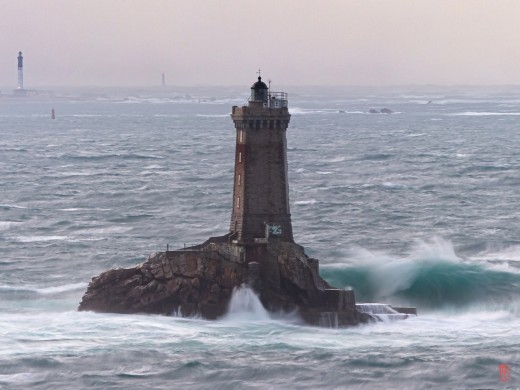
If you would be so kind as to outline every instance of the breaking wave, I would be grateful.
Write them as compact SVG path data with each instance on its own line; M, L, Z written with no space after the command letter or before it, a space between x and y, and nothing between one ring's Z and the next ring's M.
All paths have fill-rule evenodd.
M240 321L266 321L271 319L271 318L268 312L263 306L255 292L250 288L245 286L241 286L234 289L229 305L228 312L224 317L223 320Z
M506 267L498 267L492 263L463 260L456 255L452 247L446 242L441 240L429 246L424 243L422 248L403 258L394 258L383 255L373 255L371 259L365 258L364 263L322 266L321 276L334 286L341 288L353 288L356 293L356 300L360 302L387 302L393 304L414 305L421 309L433 310L451 308L473 308L511 311L520 315L520 273Z

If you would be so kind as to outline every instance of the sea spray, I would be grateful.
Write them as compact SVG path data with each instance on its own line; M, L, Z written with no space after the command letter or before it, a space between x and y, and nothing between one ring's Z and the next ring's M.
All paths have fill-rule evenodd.
M223 320L238 321L265 321L270 320L270 316L266 309L263 306L255 292L249 287L243 285L234 289L232 295L229 305L228 313L223 318Z

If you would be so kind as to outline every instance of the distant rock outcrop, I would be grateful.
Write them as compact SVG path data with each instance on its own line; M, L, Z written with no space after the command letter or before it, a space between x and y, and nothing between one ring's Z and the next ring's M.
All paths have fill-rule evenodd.
M388 108L383 108L379 110L379 109L370 108L368 111L368 113L373 114L393 114L394 112L394 111Z

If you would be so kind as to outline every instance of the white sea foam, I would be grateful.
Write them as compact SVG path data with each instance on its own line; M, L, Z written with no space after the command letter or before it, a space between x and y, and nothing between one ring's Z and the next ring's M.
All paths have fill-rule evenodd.
M309 200L305 200L297 201L296 200L295 205L301 205L316 204L317 202L317 200L315 199L311 199Z
M481 255L483 259L488 259L507 260L520 261L520 245L514 245L495 251L488 251Z
M11 227L22 224L22 222L1 221L0 221L0 231L3 231L11 229Z
M114 115L98 114L73 114L72 117L86 117L84 118L93 117L114 117Z
M134 228L130 226L110 226L112 227L96 228L91 228L85 229L81 232L96 235L104 235L121 233L125 233L130 231Z
M338 114L340 110L336 109L309 109L298 107L290 107L289 112L294 115L299 115L320 114ZM345 114L363 114L363 112L361 111L343 111L340 113Z
M346 160L346 157L344 156L339 156L335 157L330 159L331 160L326 160L326 162L333 163L342 162Z
M482 112L468 111L464 111L466 112L462 112L446 114L444 115L451 116L520 116L520 112Z
M43 373L21 372L22 373L8 374L0 374L0 383L9 383L14 385L20 388L29 388L25 386L33 386L38 383L42 383L47 379L47 374Z
M20 237L15 237L15 240L19 242L29 243L32 242L36 242L57 241L71 241L71 238L67 236L18 236Z
M408 188L408 186L400 183L388 182L383 182L382 185L383 187L393 189L404 189Z
M35 291L39 293L40 294L45 295L61 293L78 290L83 290L87 287L88 283L71 283L73 284L68 284L57 286L48 287L35 289Z
M88 284L84 282L79 283L75 283L67 284L56 286L45 287L23 286L16 286L0 285L0 291L7 292L11 291L16 292L30 292L45 295L55 294L78 290L82 290L86 288Z
M7 204L0 204L0 208L13 209L26 209L27 207L15 205Z

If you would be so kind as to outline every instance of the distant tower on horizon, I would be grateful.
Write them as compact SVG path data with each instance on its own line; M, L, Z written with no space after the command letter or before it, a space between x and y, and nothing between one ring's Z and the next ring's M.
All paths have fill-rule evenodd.
M18 80L17 87L14 91L15 96L26 96L27 91L24 89L23 80L23 59L22 52L20 51L17 58L18 62Z
M18 80L17 89L22 90L24 89L23 84L23 58L21 50L17 58L18 60Z
M230 228L231 239L239 244L245 245L266 242L272 238L287 242L293 242L293 236L289 200L286 132L290 120L287 93L281 92L272 92L259 76L257 81L251 86L251 96L246 107L233 106L231 116L236 129L236 147L233 204Z
M165 73L163 71L162 75L161 84L164 88L166 85Z

